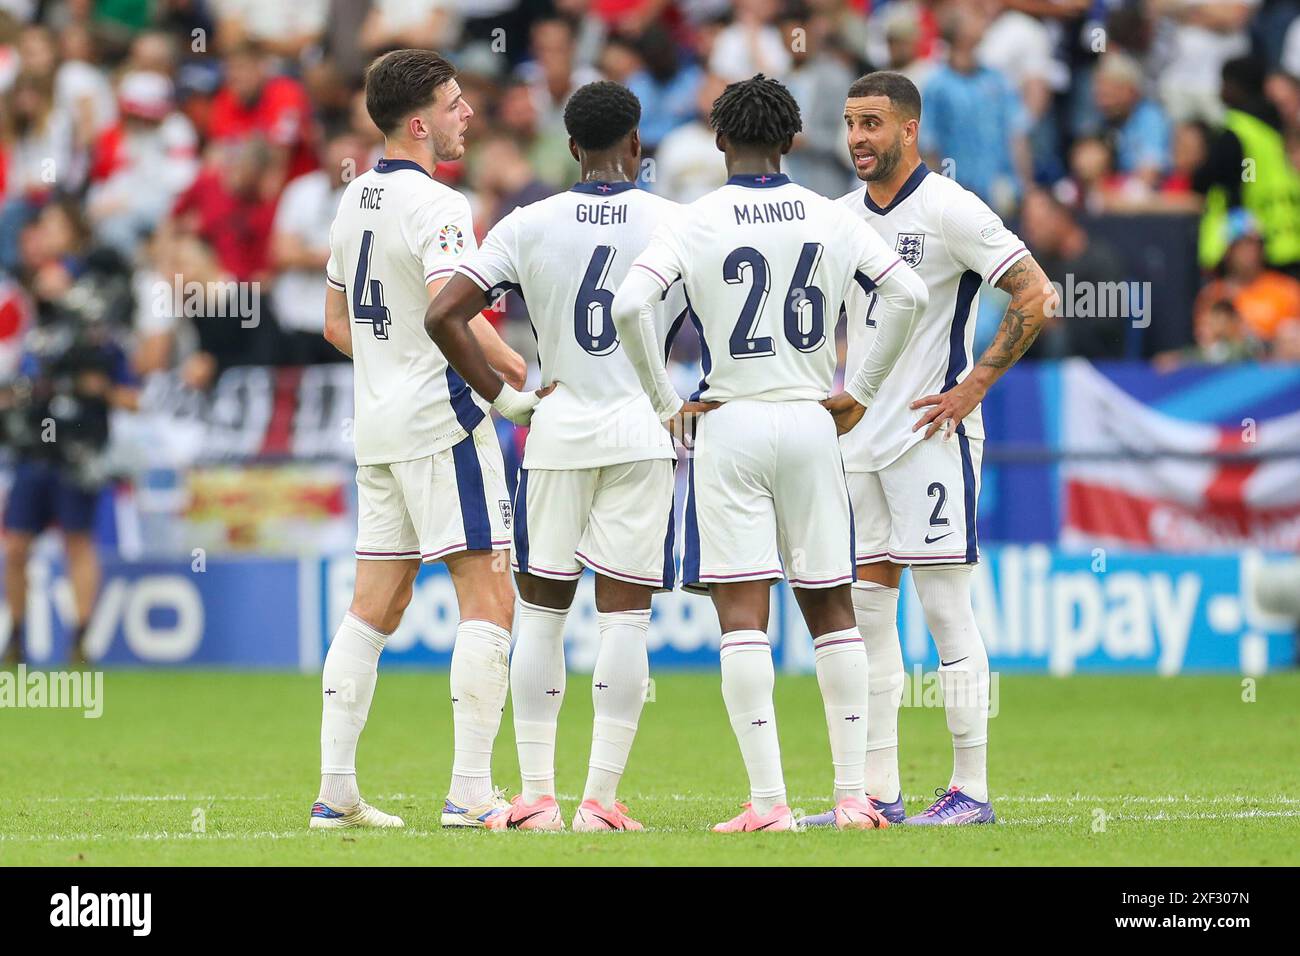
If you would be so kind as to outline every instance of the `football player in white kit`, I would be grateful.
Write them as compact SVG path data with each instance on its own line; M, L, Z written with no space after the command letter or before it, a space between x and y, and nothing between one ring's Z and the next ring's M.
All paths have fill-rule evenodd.
M929 289L929 302L905 351L877 393L874 405L841 440L856 521L857 579L852 590L856 616L871 666L866 785L874 805L894 822L926 825L994 822L986 772L989 677L988 658L971 608L970 575L977 558L976 513L984 432L979 404L990 385L1027 350L1054 306L1055 292L1022 241L972 192L924 166L916 148L922 101L915 85L900 73L876 72L854 82L844 107L849 149L862 186L840 201L868 224L917 271ZM897 725L904 670L897 630L898 587L903 566L911 566L914 585L939 652L941 683L954 749L954 773L926 811L907 818L901 797L897 751ZM855 368L880 333L877 296L857 289L848 303L848 368ZM1011 302L993 341L977 363L971 359L980 285L985 281L1011 294ZM842 431L863 413L849 398L834 399ZM827 813L806 822L832 822Z
M379 655L412 596L413 581L422 562L443 560L451 573L460 612L450 674L456 749L451 787L442 815L443 826L481 826L509 805L492 790L490 759L506 696L513 595L504 560L494 560L494 551L510 547L509 504L500 449L485 408L430 342L423 326L425 308L475 242L468 202L461 195L431 178L436 161L460 158L471 109L461 95L454 68L436 52L401 49L376 60L366 73L366 107L386 139L384 159L348 184L329 234L331 253L327 266L326 339L354 360L358 519L356 578L352 603L331 643L323 666L322 785L309 822L313 828L402 826L400 818L380 812L359 798L354 755L374 692ZM484 318L475 330L493 362L523 383L524 361L501 341Z
M876 290L882 301L881 334L848 391L865 405L897 356L926 300L925 286L884 242L843 206L792 183L780 171L780 160L801 128L798 106L783 85L759 75L727 87L714 104L711 119L730 177L726 185L686 207L657 231L614 297L614 315L619 334L661 421L676 415L683 404L670 383L656 338L655 302L680 279L684 283L690 317L702 333L704 378L692 399L723 403L699 419L685 519L684 586L710 592L720 620L722 693L749 775L751 798L740 815L713 828L721 833L792 829L797 825L787 804L772 697L774 672L767 634L770 584L784 576L791 584L813 639L832 752L837 822L841 828L875 828L889 825L865 800L863 771L868 684L867 658L854 622L849 586L854 577L851 515L834 420L819 403L828 397L837 363L833 326L854 278Z
M563 112L572 152L581 165L581 181L568 191L515 210L498 223L428 308L426 324L435 342L474 390L503 404L516 401L468 332L468 321L504 290L517 290L527 304L537 343L545 397L534 411L514 503L514 564L519 592L519 631L511 668L511 688L523 789L509 813L493 820L492 828L561 830L565 824L555 797L554 753L557 719L565 688L564 627L583 567L594 570L600 645L592 677L595 722L587 784L572 827L579 831L643 829L615 796L637 728L648 683L647 635L653 591L674 587L673 508L675 452L618 339L610 311L614 291L656 227L678 215L678 205L638 188L640 103L629 89L601 80L579 88ZM686 314L679 289L655 303L654 348L662 353Z

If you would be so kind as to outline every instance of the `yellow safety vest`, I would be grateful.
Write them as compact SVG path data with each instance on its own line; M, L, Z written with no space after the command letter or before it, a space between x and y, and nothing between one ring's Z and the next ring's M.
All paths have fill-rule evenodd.
M1289 160L1282 135L1265 121L1239 110L1229 109L1225 113L1224 126L1237 136L1242 148L1243 158L1252 162L1243 165L1242 204L1254 219L1264 237L1266 258L1271 265L1282 266L1300 262L1300 175ZM1226 194L1221 186L1215 186L1208 193L1200 226L1198 259L1202 268L1211 269L1218 265L1227 249L1226 223L1229 211Z

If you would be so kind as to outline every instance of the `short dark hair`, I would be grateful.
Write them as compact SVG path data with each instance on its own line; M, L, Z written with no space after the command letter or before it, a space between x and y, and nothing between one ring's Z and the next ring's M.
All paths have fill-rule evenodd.
M710 114L710 124L717 133L726 135L730 142L740 145L779 146L791 139L802 130L800 110L794 98L786 87L779 82L760 73L751 78L728 85L715 101Z
M365 73L365 94L367 111L375 125L386 135L391 134L406 116L430 104L433 100L439 87L456 76L455 66L433 50L401 49L387 53L370 64Z
M854 81L848 90L847 98L858 98L872 96L883 96L889 99L893 107L906 116L920 120L922 109L921 95L913 82L903 74L889 71L877 71L865 75Z
M586 84L574 92L569 99L564 111L565 128L578 147L585 150L599 150L609 148L638 127L641 115L641 104L635 94L620 84L605 79Z

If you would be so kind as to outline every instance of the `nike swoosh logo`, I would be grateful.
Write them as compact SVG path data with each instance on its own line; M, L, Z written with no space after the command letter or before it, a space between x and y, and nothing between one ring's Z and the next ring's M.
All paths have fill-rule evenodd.
M773 825L778 821L769 821L769 822L757 827L755 827L753 832L764 830Z
M941 540L954 533L950 531L950 532L935 537L931 537L928 535L924 538L926 544L931 544Z
M612 830L619 830L623 828L621 826L617 826L609 820L598 814L591 814L605 824Z
M518 820L507 820L507 828L518 828L524 823L533 818L542 814L545 811L538 811Z
M968 659L969 655L965 656L965 657L949 662L941 660L941 666L953 666L967 659Z

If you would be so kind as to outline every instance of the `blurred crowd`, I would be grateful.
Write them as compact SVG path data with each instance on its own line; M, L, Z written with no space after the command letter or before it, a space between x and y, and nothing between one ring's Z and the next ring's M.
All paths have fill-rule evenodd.
M366 114L360 85L366 64L388 49L418 45L444 51L459 65L464 93L474 110L466 160L440 166L438 176L470 196L480 236L511 209L572 185L577 173L561 120L571 91L600 76L626 83L643 102L644 187L686 202L721 184L726 175L707 123L708 106L727 82L762 72L788 83L802 107L805 126L786 163L792 179L834 197L857 186L843 141L843 94L856 75L880 67L907 73L923 92L922 147L929 166L971 188L1018 227L1051 276L1101 282L1127 279L1125 252L1093 236L1090 219L1111 214L1179 214L1200 223L1195 255L1202 285L1184 346L1158 358L1165 364L1300 356L1300 0L261 0L0 0L0 379L14 374L25 333L58 315L116 328L135 377L172 369L194 388L207 388L226 367L244 364L302 365L339 359L321 338L329 224L345 183L381 155L382 139ZM1080 328L1046 336L1035 355L1118 358L1121 338ZM530 348L521 302L494 316L516 348ZM242 312L250 287L255 316Z

